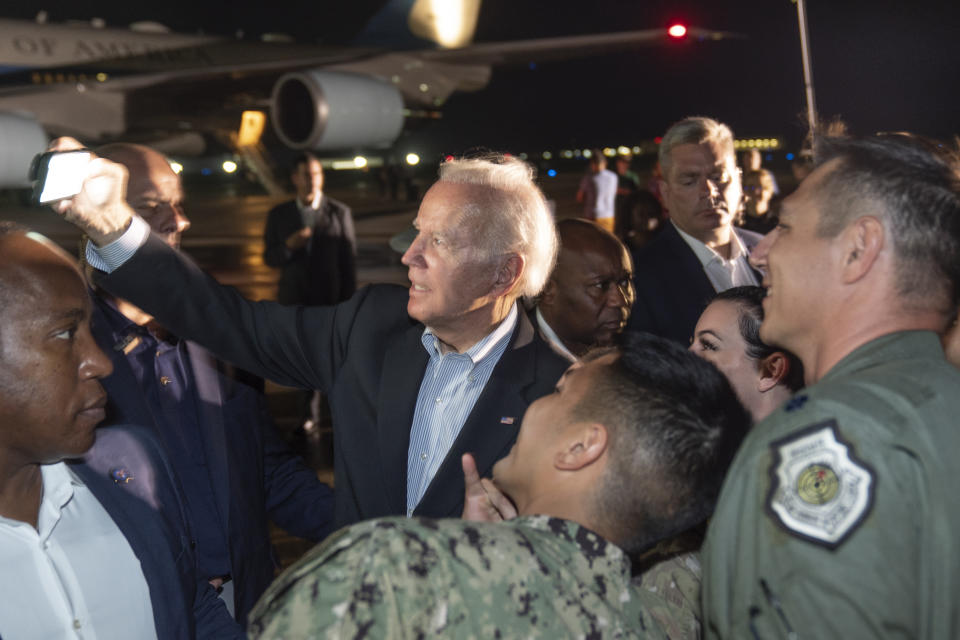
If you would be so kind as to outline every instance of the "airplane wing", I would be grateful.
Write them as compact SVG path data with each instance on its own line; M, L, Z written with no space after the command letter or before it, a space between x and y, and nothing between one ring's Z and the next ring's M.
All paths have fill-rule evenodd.
M0 20L0 44L6 33L19 34L16 61L5 60L0 46L0 111L28 112L53 135L69 134L92 143L123 137L131 139L197 132L212 133L226 143L247 110L269 111L277 138L292 148L335 149L389 145L399 134L407 114L438 108L456 91L477 91L488 84L493 66L564 59L660 43L668 39L666 29L658 29L494 43L462 44L471 40L480 0L447 0L439 5L425 0L392 0L383 11L408 12L408 29L419 38L428 37L438 43L450 42L461 46L390 51L371 47L334 47L283 42L254 43L197 36L150 34L146 37L123 30L88 29ZM459 8L460 30L452 37L436 7ZM737 36L726 32L690 28L688 39L719 40ZM384 24L396 24L392 13Z

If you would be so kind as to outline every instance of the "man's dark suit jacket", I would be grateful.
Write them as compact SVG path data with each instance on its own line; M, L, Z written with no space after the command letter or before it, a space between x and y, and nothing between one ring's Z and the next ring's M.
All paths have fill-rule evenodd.
M278 301L283 304L335 304L352 296L356 289L356 242L351 210L343 203L323 195L318 210L318 220L308 245L298 251L290 251L285 243L289 236L303 227L300 211L296 200L280 204L269 211L264 233L264 262L269 266L282 269L278 286Z
M329 395L334 424L336 523L342 525L369 518L405 514L408 445L415 405L428 356L420 341L424 326L406 315L407 289L393 285L374 285L363 288L348 301L331 307L291 307L269 302L251 302L202 273L197 266L152 235L128 262L111 274L96 274L102 287L148 311L178 335L194 339L235 365L289 386L321 389ZM519 313L518 323L505 351L462 429L414 513L435 518L461 515L464 488L460 458L465 451L474 453L481 474L488 474L494 462L506 454L515 440L523 413L533 400L550 392L568 364L536 336L525 313Z
M156 439L144 427L114 426L98 428L94 445L84 457L67 463L105 509L125 537L139 561L150 592L157 637L162 639L225 638L244 637L239 626L233 620L209 583L197 573L191 535L181 494L171 468ZM114 476L127 476L127 481L115 480Z
M680 235L672 223L666 223L660 233L633 255L636 296L627 330L644 331L688 345L699 317L716 292L695 253ZM763 236L737 227L733 229L749 252Z
M188 342L187 349L199 403L199 419L206 463L219 513L226 529L224 539L228 541L232 577L235 582L235 616L243 624L248 612L273 579L276 565L269 539L268 521L272 521L293 535L316 541L323 539L332 529L333 493L328 486L319 482L315 473L287 448L275 430L263 402L253 389L222 374L219 363L199 345ZM116 348L104 301L95 295L92 329L96 341L112 360L115 371L101 382L108 394L108 423L137 424L159 429L146 397L126 357Z

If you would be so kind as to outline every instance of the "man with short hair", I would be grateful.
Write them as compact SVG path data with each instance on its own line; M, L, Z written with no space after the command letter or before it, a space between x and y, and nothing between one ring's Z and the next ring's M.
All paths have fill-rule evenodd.
M593 221L601 227L612 233L615 225L615 200L617 192L618 178L614 172L607 169L607 161L601 150L594 149L588 162L588 172L582 179L577 194L577 202L583 204L583 218Z
M291 181L295 190L296 199L277 205L269 211L265 228L263 260L269 266L281 269L276 300L283 304L330 305L346 300L353 295L357 288L356 257L356 242L353 218L349 207L324 193L324 172L320 160L309 151L298 154L291 166ZM322 394L314 390L301 392L300 419L303 430L309 434L321 425Z
M264 232L264 262L269 266L281 269L277 300L283 304L334 304L347 299L355 292L357 283L355 262L356 244L353 220L349 206L324 194L324 173L319 159L310 152L298 154L292 165L291 178L296 194L296 199L278 205L269 211Z
M191 337L237 365L286 385L325 390L329 395L335 430L336 524L341 525L372 517L397 514L443 516L460 514L463 494L460 454L472 450L484 474L513 444L521 416L530 402L550 391L567 363L538 338L525 314L519 311L517 298L540 293L556 256L556 235L545 199L533 181L532 169L520 160L506 157L456 160L442 164L439 181L426 193L414 223L419 234L401 260L409 267L410 289L378 284L362 289L350 300L335 306L297 307L247 301L230 288L217 285L190 262L153 237L119 197L124 182L116 167L98 159L92 165L85 192L58 207L85 229L93 242L87 245L88 259L113 272L97 278L107 289L146 308L179 335Z
M138 427L95 427L105 416L106 394L98 381L111 373L111 361L97 346L90 332L91 304L83 277L73 260L43 236L0 222L0 567L0 636L7 638L218 638L243 636L207 580L198 575L183 503L167 459L150 433Z
M630 330L648 331L688 345L700 314L716 293L736 286L755 285L760 282L748 263L749 250L761 238L758 234L733 227L733 221L741 206L742 189L733 146L733 135L729 127L710 118L689 117L673 125L664 135L658 151L662 178L659 182L660 191L671 222L634 256L636 299L629 325Z
M615 236L592 222L580 219L566 219L557 223L560 246L557 263L535 308L535 319L542 336L561 353L573 361L595 346L610 346L626 325L634 298L630 253Z
M99 289L93 299L92 330L95 338L113 362L114 374L103 380L109 398L107 422L150 426L166 451L184 489L187 511L196 539L196 554L200 571L218 589L229 610L240 623L275 575L276 563L268 534L271 521L291 534L318 542L332 530L333 492L281 441L263 398L254 389L227 375L224 365L196 343L181 339L136 305ZM180 179L163 155L143 145L116 143L97 149L100 155L126 167L128 175L126 200L161 240L173 249L180 246L181 233L191 226L183 207L183 192ZM151 291L147 278L141 279L141 288Z
M952 638L960 636L960 559L955 536L960 527L960 499L955 489L956 461L960 455L960 373L946 361L938 336L955 316L960 290L960 155L901 133L862 139L820 138L814 143L818 166L782 206L780 225L754 249L754 259L766 273L762 340L790 349L802 360L808 387L752 430L730 470L704 546L704 619L708 637L869 637Z
M250 631L257 637L561 637L665 637L650 610L663 604L655 594L631 584L630 556L703 521L711 512L724 474L750 422L725 378L713 366L668 341L650 335L626 334L621 349L597 350L569 368L557 385L556 392L534 402L526 412L515 446L493 468L493 480L480 480L469 455L464 458L467 492L465 517L487 521L386 518L345 528L293 567L271 587L253 615Z

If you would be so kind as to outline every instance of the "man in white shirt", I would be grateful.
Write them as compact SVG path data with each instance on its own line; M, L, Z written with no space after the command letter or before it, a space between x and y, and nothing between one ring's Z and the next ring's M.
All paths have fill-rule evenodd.
M594 149L590 158L588 173L582 178L577 195L577 201L583 204L583 217L594 222L607 231L613 232L615 224L615 201L618 183L617 174L607 169L607 161L600 149Z
M111 428L95 434L95 427L105 416L106 394L98 381L113 370L109 358L97 347L89 328L91 305L79 268L46 238L0 222L0 561L4 579L0 583L0 636L8 638L153 638L234 637L242 635L212 588L198 576L179 492L156 442L137 429Z
M662 175L658 186L671 221L654 239L634 255L636 298L629 329L647 331L688 345L699 315L715 293L737 286L759 284L759 279L748 263L749 251L760 239L760 235L733 227L733 221L742 204L742 187L733 147L733 135L729 127L710 118L690 117L675 124L665 134L659 148L659 159Z

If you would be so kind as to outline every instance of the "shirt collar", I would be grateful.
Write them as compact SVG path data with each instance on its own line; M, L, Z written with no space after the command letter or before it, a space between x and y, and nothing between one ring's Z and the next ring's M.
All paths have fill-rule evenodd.
M714 260L718 260L722 263L730 263L740 258L746 258L748 254L744 245L735 231L731 229L731 256L729 260L723 258L720 254L697 239L683 231L675 224L671 221L677 231L683 240L688 244L704 267Z
M323 193L321 192L314 201L308 203L303 201L298 197L296 198L296 202L299 209L303 210L304 209L319 210L321 202L323 198Z
M462 354L468 356L475 365L488 356L501 341L508 339L512 334L518 319L517 303L514 303L506 318L491 332ZM430 327L425 327L421 341L431 358L442 356L438 339Z
M538 306L535 312L538 325L546 341L549 343L563 355L572 361L570 362L575 362L579 359L568 349L543 317Z

